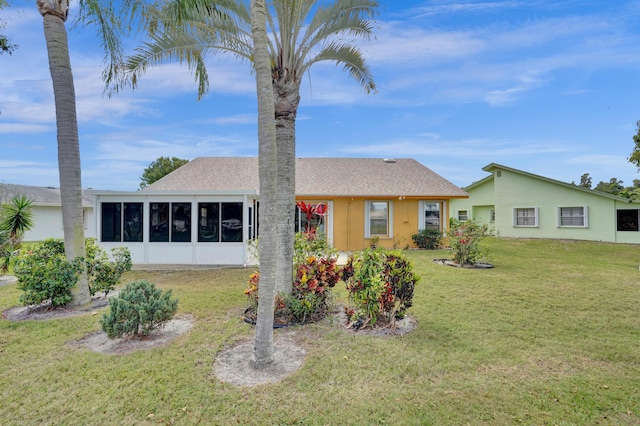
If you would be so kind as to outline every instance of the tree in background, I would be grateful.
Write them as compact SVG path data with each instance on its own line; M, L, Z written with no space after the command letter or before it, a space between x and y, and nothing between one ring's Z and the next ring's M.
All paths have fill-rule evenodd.
M161 156L150 164L144 171L141 177L140 189L141 189L157 181L183 165L190 161L185 159L180 159L176 157L167 157Z
M586 173L581 176L580 183L578 186L588 189L591 189L592 185L592 179L589 174L590 173Z
M614 177L615 178L611 178L609 182L600 181L594 188L594 190L616 195L620 194L620 193L626 189L623 185L623 181L621 181Z
M0 34L0 54L7 53L12 54L17 47L17 45L12 44L8 38L4 34ZM9 5L6 0L0 0L0 11ZM4 21L0 20L0 29L4 28L6 24Z
M629 162L637 166L637 167L640 172L640 121L637 121L636 126L637 124L637 133L633 136L634 146L633 150L630 155L628 159Z

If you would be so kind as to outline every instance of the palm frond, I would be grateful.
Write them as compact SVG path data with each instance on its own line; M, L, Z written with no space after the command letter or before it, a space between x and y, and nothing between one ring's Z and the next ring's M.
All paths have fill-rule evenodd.
M338 65L342 65L344 70L364 89L366 93L376 92L377 88L369 69L360 51L352 46L345 43L336 43L328 44L319 54L307 61L302 71L306 72L313 63L324 61L333 61Z

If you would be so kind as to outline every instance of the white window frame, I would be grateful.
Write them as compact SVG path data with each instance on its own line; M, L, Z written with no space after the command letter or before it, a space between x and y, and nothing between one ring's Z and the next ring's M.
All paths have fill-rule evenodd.
M495 209L491 209L493 210L490 210L490 223L494 223L495 221Z
M371 200L365 202L365 238L373 238L377 237L382 238L393 238L393 200ZM388 211L387 214L387 234L371 234L370 223L370 212L372 203L380 203L383 202L387 204Z
M539 211L538 207L513 207L513 227L533 228L539 226ZM534 210L534 225L518 225L518 210Z
M460 221L464 222L468 220L469 220L469 211L465 209L466 210L458 210L457 213L457 217L458 221ZM461 214L464 213L464 219L461 218Z
M588 210L587 206L562 206L557 208L557 226L564 228L588 228ZM568 217L582 217L583 221L582 225L562 225L562 209L579 209L580 207L582 210L582 216L565 216Z

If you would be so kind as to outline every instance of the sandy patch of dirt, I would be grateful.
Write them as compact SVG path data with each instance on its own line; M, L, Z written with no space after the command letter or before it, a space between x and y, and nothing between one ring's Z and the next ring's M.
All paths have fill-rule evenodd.
M89 314L96 315L98 310L109 305L108 299L118 295L119 291L111 291L106 298L103 293L98 293L91 298L91 303L86 306L77 308L62 308L52 309L49 301L38 305L20 306L7 309L1 315L6 319L12 321L35 320L45 320L65 318Z
M194 324L194 318L190 315L180 315L169 321L162 327L151 332L149 336L129 337L123 338L109 339L104 331L97 331L89 334L83 338L69 343L71 345L75 347L91 350L98 353L114 355L123 355L131 353L138 350L145 350L163 346L190 330Z
M274 330L274 359L273 364L263 371L254 370L250 363L253 353L253 338L239 343L218 353L214 366L214 374L220 380L238 386L253 386L277 382L282 380L299 369L303 363L306 352L301 343L307 337L313 340L312 336L307 336L310 330L304 326L299 326L294 328ZM417 322L413 317L407 316L402 320L397 322L395 328L368 328L357 330L346 326L347 317L342 308L323 321L333 327L338 327L348 334L387 337L402 335L408 333L417 327Z
M214 373L219 380L238 386L254 386L262 384L273 383L280 381L300 368L303 362L306 351L295 341L301 329L274 332L274 358L273 363L263 370L254 370L250 364L253 354L253 348L254 342L252 338L222 351L217 355L214 365Z
M0 276L0 286L2 286L12 284L17 282L17 278L15 276L7 275L2 275L4 276Z

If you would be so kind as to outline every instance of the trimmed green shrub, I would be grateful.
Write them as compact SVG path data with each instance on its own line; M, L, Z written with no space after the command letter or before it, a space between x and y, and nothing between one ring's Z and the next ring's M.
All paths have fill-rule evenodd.
M412 239L417 246L422 249L427 249L434 250L439 248L441 244L442 238L442 231L435 229L422 229L417 233L412 235Z
M378 247L371 247L349 257L347 263L342 270L342 279L345 283L348 292L349 306L345 308L350 323L357 329L367 327L393 326L396 320L402 319L405 315L408 308L412 306L413 293L419 277L414 274L412 264L398 251L391 251Z
M72 300L71 289L77 283L79 276L82 272L82 258L78 257L72 263L66 260L63 240L50 238L32 246L29 250L23 250L20 255L16 257L14 271L19 280L19 289L24 292L20 299L23 304L38 304L50 299L53 307L60 307ZM86 252L87 256L85 264L91 295L99 291L103 291L107 295L119 281L123 273L129 271L132 265L130 251L125 247L118 247L111 249L111 260L105 250L98 246L93 238L88 238L86 242Z
M108 314L104 314L100 322L103 330L109 338L119 338L125 336L149 335L151 331L163 325L173 318L177 310L178 299L172 298L172 290L164 292L160 289L156 288L154 284L145 280L139 280L127 284L117 297L110 300L110 310Z
M90 238L86 240L86 246L87 260L86 264L91 296L98 292L104 292L106 297L109 292L113 290L123 274L131 270L132 264L130 251L125 247L116 247L111 249L111 260L105 250L98 246L95 238Z
M72 262L68 262L64 253L64 247L62 242L54 239L47 239L16 258L14 268L14 273L19 280L18 288L23 292L20 297L20 302L26 305L37 304L50 300L53 308L64 306L72 300L71 288L76 284L82 271L82 258L77 258Z

